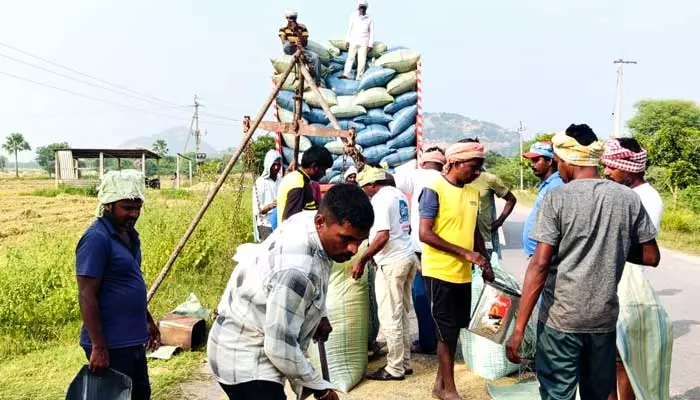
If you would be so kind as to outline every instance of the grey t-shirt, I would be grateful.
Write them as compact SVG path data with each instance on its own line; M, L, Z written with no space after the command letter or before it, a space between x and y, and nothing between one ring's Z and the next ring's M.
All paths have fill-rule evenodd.
M529 236L533 240L553 246L555 250L542 296L539 321L561 332L570 333L603 333L615 331L619 308L617 294L617 288L631 245L648 242L655 238L657 233L638 196L634 191L622 185L602 179L579 179L554 189L543 199L538 212L535 226Z

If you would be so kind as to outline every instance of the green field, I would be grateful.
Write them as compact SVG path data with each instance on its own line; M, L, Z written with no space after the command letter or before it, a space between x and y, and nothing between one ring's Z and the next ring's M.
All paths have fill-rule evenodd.
M53 189L52 181L0 179L0 322L0 399L62 399L68 384L86 360L77 343L80 319L74 270L74 252L77 241L93 218L97 199L73 191ZM195 293L206 307L215 308L233 267L231 258L238 244L252 239L250 216L250 193L246 191L240 195L233 189L224 189L219 194L149 307L155 319L160 318L186 299L190 292ZM201 190L149 190L145 207L137 226L141 236L143 249L143 269L148 285L155 278L201 205L206 193L205 185ZM178 398L178 385L173 385L195 373L204 355L201 351L178 356L168 362L150 361L154 399ZM236 214L236 205L239 201L242 212Z

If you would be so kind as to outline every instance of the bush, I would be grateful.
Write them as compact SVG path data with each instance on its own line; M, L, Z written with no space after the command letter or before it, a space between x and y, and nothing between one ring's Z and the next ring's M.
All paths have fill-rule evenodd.
M92 197L97 197L97 182L95 185L91 185L83 187L79 187L67 185L61 185L56 188L50 188L40 189L35 191L30 194L34 196L49 197L56 197L62 194L74 195L78 195Z
M679 197L679 201L682 207L688 208L696 213L700 213L700 185L691 185L681 191Z
M661 227L663 231L675 231L685 233L694 233L700 231L700 222L697 217L697 215L690 211L678 208L680 209L666 209L664 212L661 223Z

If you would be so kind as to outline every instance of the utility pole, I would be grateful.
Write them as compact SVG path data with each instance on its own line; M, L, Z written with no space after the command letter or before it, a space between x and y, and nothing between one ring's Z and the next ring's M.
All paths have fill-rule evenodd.
M198 111L200 104L198 100L198 97L195 93L194 98L194 107L195 109L193 119L194 117L195 127L194 135L195 137L195 146L196 146L195 150L196 154L200 153L201 138L201 134L199 124L199 115Z
M622 106L623 84L623 66L626 64L637 64L636 61L625 60L621 58L612 62L618 65L617 70L617 87L616 102L614 114L615 118L615 124L614 128L613 137L622 137Z
M518 128L520 144L520 157L519 155L520 163L520 191L524 190L524 170L522 156L523 152L524 134L525 130L525 126L524 121L521 120L519 123L519 128Z

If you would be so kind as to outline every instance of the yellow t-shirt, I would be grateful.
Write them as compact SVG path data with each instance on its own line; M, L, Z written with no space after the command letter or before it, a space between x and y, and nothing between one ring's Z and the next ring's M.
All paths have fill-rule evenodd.
M434 232L444 240L450 243L469 250L473 250L479 203L479 192L473 187L466 185L462 188L453 185L440 175L428 184L421 194L420 205L420 218L434 218ZM472 281L472 264L466 260L446 252L441 251L426 244L422 255L422 275L453 283L467 283Z
M277 215L278 223L278 227L285 220L295 214L304 210L316 210L318 206L314 196L313 189L310 182L310 178L300 170L296 170L284 176L278 189L277 200L277 207L278 211Z

